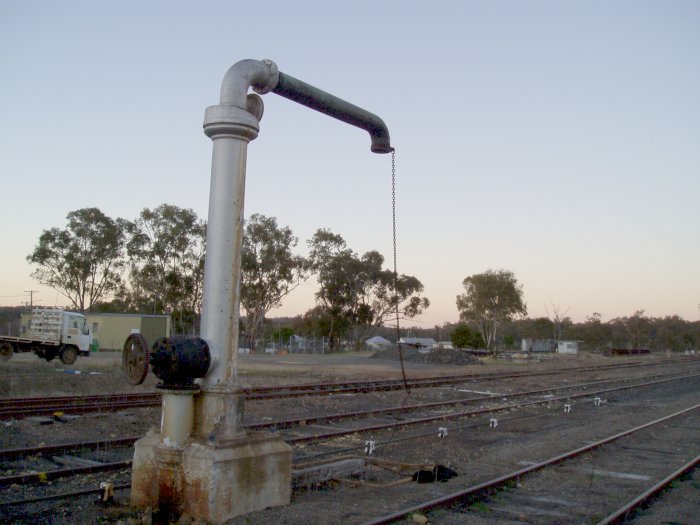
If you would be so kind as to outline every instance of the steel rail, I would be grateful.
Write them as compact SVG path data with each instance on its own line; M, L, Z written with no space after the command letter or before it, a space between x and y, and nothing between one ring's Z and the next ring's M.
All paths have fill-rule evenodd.
M390 429L420 424L437 420L448 420L523 407L550 403L558 401L594 396L598 394L631 389L637 387L642 387L664 383L672 381L700 376L699 374L677 378L661 380L637 385L629 385L591 392L522 403L513 403L503 406L429 417L387 424L382 424L349 430L345 430L311 436L288 437L284 439L288 444L306 443L331 439L343 436L372 431ZM83 467L60 469L37 473L28 473L11 476L0 477L0 487L16 483L32 483L78 474L103 471L118 470L131 465L130 459L119 462L107 463L92 467ZM103 446L108 446L113 442L119 442L119 446L126 446L140 438L136 437L128 437L115 440L107 440L96 442ZM70 450L70 444L56 445L62 450ZM1 452L11 454L16 450L23 449L10 449ZM82 443L74 443L75 448L81 448Z
M73 413L86 413L106 411L114 411L131 408L155 407L160 405L160 392L135 394L112 394L76 397L67 396L47 398L20 398L0 400L0 419L7 419L32 416L51 415L57 411L69 411ZM246 400L260 400L312 395L329 395L347 393L396 390L404 388L403 380L386 380L380 381L346 382L257 387L243 389ZM426 388L464 382L475 379L482 380L535 377L546 375L615 369L687 362L687 359L654 363L630 363L561 369L538 372L493 374L485 375L470 374L455 376L442 376L410 379L410 386L414 388Z
M443 421L480 415L529 406L534 406L554 402L593 396L640 387L652 386L668 382L699 377L700 373L676 378L659 380L641 384L629 385L579 394L575 394L542 400L531 401L522 403L514 403L493 408L487 408L432 416L402 421L396 421L389 423L383 423L355 429L346 429L314 435L288 437L283 439L289 444L301 444L327 440L363 432L386 430L423 424L438 421Z
M56 407L65 406L78 406L100 402L136 401L139 400L151 400L157 393L147 392L149 393L119 393L77 396L32 397L28 398L12 398L0 400L0 409L13 408L19 405L29 408L32 407L42 407L48 402L52 402Z
M398 406L361 412L352 412L261 423L246 425L247 430L267 430L293 427L325 421L340 421L348 419L355 419L365 416L373 416L398 412L485 401L497 399L529 396L553 391L587 387L598 384L618 381L620 380L607 380L599 382L586 383L494 396L488 396L459 400L411 405L404 407ZM372 430L379 430L429 422L435 420L444 420L468 417L528 406L584 397L618 390L649 386L662 382L697 377L697 375L691 375L645 383L640 383L602 390L521 403L513 403L501 406L456 413L456 415L446 414L401 422L356 429L339 431L335 433L314 436L292 437L285 439L289 443L319 440ZM47 455L84 449L89 450L107 450L113 448L131 445L142 436L129 436L115 439L67 443L35 447L4 449L0 450L0 461L6 461L22 457L38 455Z
M675 471L664 479L599 522L595 525L616 525L629 516L631 512L655 496L667 486L676 479L700 465L700 456L698 456ZM85 489L82 490L11 501L0 502L0 508L5 507L30 504L102 493L102 489ZM430 510L426 507L417 508L412 507L400 516L395 513L386 517L393 521L379 521L365 522L365 525L378 525L382 523L390 523L418 510ZM639 430L677 416L699 407L700 404L636 428ZM466 489L460 493L470 490L477 492L490 489L497 488L497 485L492 486L489 481ZM501 484L505 483L520 476L523 471L531 471L537 467L536 465L514 472L514 477L502 476L495 480L504 479ZM127 483L113 486L115 491L129 489L131 485ZM589 447L597 447L610 441L600 440ZM623 437L631 432L629 430L607 439ZM542 469L547 466L546 461L540 463ZM452 502L436 505L432 507L452 504ZM556 461L561 455L551 459ZM430 504L437 500L431 500Z
M130 468L132 464L132 460L125 460L117 462L104 463L99 465L50 470L39 472L23 473L15 475L0 477L0 488L14 484L26 484L30 483L43 482L73 475L88 474L100 472L106 472Z
M396 522L415 512L431 510L435 508L447 506L458 503L471 496L475 496L482 493L496 489L527 474L540 470L548 466L557 464L595 449L624 437L700 408L700 403L693 406L633 428L627 430L602 439L595 442L558 455L532 465L480 483L454 493L421 503L363 523L362 525L382 525Z
M468 374L439 376L417 377L411 379L414 385L424 383L430 385L444 382L460 382L473 379L486 380L508 378L533 377L558 374L630 368L682 363L688 362L687 358L650 363L629 362L569 368L559 368L546 371L526 372L510 372L487 374ZM344 392L350 389L360 389L368 387L375 389L384 386L404 385L402 379L390 380L332 382L328 383L304 383L287 385L247 387L242 389L243 394L263 397L267 394L286 395L292 392L302 390L304 394ZM0 408L13 407L19 404L30 406L44 406L48 401L60 405L70 406L90 403L135 400L149 400L160 397L160 393L154 392L147 393L120 393L80 396L62 396L23 398L0 399Z
M147 408L160 406L160 399L152 401L139 401L115 402L99 404L72 406L50 406L43 408L38 407L26 409L22 408L0 410L0 420L14 419L28 417L44 417L91 413L110 412L135 408Z
M0 461L6 461L28 456L57 454L79 450L108 450L114 448L125 446L130 446L142 436L130 436L106 440L99 440L84 442L78 442L50 445L46 445L38 447L14 448L0 450Z
M586 388L597 385L636 380L646 380L659 375L653 375L634 378L618 378L578 384L552 387L529 391L524 391L507 394L499 394L435 402L396 406L378 409L318 416L313 416L261 423L254 423L245 426L252 430L286 429L298 426L330 421L339 421L369 416L375 416L437 408L455 405L465 405L498 399L499 400L537 395L549 392L582 388Z
M618 525L624 523L641 507L649 502L674 481L697 467L700 463L700 454L692 460L670 474L665 478L635 498L626 503L618 509L613 512L602 520L596 523L596 525Z
M382 380L374 381L335 382L331 383L305 383L294 385L249 387L242 389L248 399L264 398L268 396L275 397L280 395L287 396L302 391L302 395L321 393L344 393L351 390L370 388L374 390L403 384L403 380ZM141 394L125 393L81 396L18 398L0 400L0 409L14 408L18 405L25 407L34 407L45 408L46 403L52 403L56 409L99 403L106 403L160 399L160 393L156 392L140 393ZM484 379L521 377L520 374L506 373L480 376L474 374L441 376L411 379L412 386L441 384L445 381L450 382L458 382L475 378ZM550 372L527 373L528 376L534 376L550 374ZM588 370L587 368L568 369L573 372L578 372Z
M39 503L61 499L65 499L96 494L101 494L104 490L100 488L94 489L86 489L74 491L36 497L19 500L13 500L4 502L0 502L0 508L21 505L25 505ZM113 490L116 491L128 489L132 486L129 482L124 484L114 485Z

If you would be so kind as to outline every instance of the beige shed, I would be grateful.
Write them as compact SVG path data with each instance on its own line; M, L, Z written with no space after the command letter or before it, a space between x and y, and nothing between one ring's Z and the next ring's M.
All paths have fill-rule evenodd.
M93 336L93 348L105 351L122 350L126 338L132 333L136 331L145 337L150 346L158 339L162 337L169 337L171 333L171 319L169 315L128 314L113 313L86 313L87 321Z

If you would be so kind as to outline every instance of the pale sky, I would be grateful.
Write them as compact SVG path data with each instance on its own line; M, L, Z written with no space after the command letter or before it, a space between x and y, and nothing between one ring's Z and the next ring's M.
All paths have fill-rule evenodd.
M697 321L700 305L700 5L697 1L352 1L239 2L119 1L0 1L0 169L3 203L0 305L15 305L29 300L25 290L39 290L34 299L44 305L64 304L63 298L32 280L26 259L44 229L65 226L68 211L95 206L113 218L134 219L143 208L167 203L193 209L206 219L212 142L201 131L205 107L217 104L222 76L233 63L246 58L271 58L282 71L377 114L387 122L396 151L399 272L418 276L432 305L414 324L428 327L458 318L455 302L464 277L490 269L510 269L523 286L530 317L542 316L553 303L577 322L596 311L606 320L642 309L654 317L673 314ZM390 156L371 154L367 133L268 93L259 137L249 145L245 211L273 216L293 230L302 246L322 226L342 235L358 254L375 248L391 261ZM293 294L274 315L297 315L313 306L313 282Z

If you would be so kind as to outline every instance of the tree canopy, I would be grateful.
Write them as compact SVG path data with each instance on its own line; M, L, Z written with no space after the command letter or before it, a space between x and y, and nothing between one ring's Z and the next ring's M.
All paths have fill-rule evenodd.
M479 329L485 340L487 350L493 350L499 328L504 322L509 321L517 315L527 315L527 310L523 298L523 290L512 272L505 270L489 270L483 273L470 276L464 279L463 284L466 293L457 296L456 302L461 321L478 323Z
M327 325L332 348L338 336L345 335L351 327L354 331L354 338L357 343L372 334L373 330L387 322L395 313L398 304L400 318L407 319L420 314L430 305L429 299L422 297L423 285L416 277L404 275L397 276L395 283L393 270L383 269L384 258L378 251L369 251L360 256L348 247L342 237L325 229L318 229L309 242L310 252L310 267L317 275L319 287L316 297L320 310L315 310L320 319L326 319L322 324Z
M153 210L145 208L134 222L129 224L130 237L127 246L130 264L131 299L139 311L171 314L179 331L185 330L185 325L192 327L192 318L201 311L202 291L205 253L206 225L193 210L180 208L173 205L163 204Z
M454 347L457 348L479 349L485 347L485 343L483 338L479 332L471 329L467 324L459 324L452 332L450 339Z
M85 311L98 301L117 290L121 284L121 271L124 265L123 254L125 243L125 221L120 219L114 220L108 217L97 208L84 208L67 213L68 224L64 229L54 228L43 231L33 252L27 256L28 262L38 266L32 275L38 282L53 288L65 296L78 311Z
M298 241L289 227L279 227L275 218L253 213L246 223L241 255L241 305L246 313L246 332L251 351L255 350L256 334L267 313L273 308L281 306L282 299L295 289L305 277L307 265L305 258L292 254L292 248L296 247Z
M36 248L27 260L39 266L33 275L40 281L64 293L77 309L84 310L91 307L96 311L171 314L175 333L195 333L201 308L206 241L206 224L193 210L164 204L152 209L145 208L133 222L121 219L113 220L94 207L68 213L68 226L63 230L55 228L44 231ZM305 328L329 339L332 348L339 337L349 335L358 343L370 336L398 313L400 319L410 319L422 313L431 303L423 295L423 284L415 276L399 275L384 267L384 257L374 249L360 255L349 248L342 237L326 229L318 229L309 242L309 258L292 253L298 242L289 227L280 227L275 218L254 213L246 222L241 253L240 306L245 313L246 333L252 350L259 329L271 309L281 306L283 299L312 272L318 279L317 305L305 315Z
M700 321L687 321L676 315L661 317L648 317L643 310L637 310L633 315L614 318L607 322L603 322L600 313L596 312L586 317L584 321L576 323L569 319L561 338L580 341L585 349L597 352L606 352L613 348L640 348L652 351L683 351L695 349L700 341ZM517 340L524 338L557 340L557 333L553 322L547 318L527 319L518 319L504 325L502 333L511 335Z

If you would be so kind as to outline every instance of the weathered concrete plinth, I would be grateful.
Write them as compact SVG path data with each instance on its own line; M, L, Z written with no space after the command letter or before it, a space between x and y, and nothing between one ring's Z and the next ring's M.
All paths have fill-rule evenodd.
M183 455L183 463L187 478L185 512L191 516L204 518L214 524L220 524L235 516L272 506L288 505L290 501L291 488L292 450L281 438L260 433L250 433L238 439L216 445L193 442Z
M278 437L263 433L246 433L223 441L213 442L203 439L192 439L182 448L163 447L159 433L152 431L135 443L132 477L131 505L144 509L149 507L168 516L186 515L204 520L213 525L222 524L236 516L272 506L286 505L290 503L292 455L291 448Z

